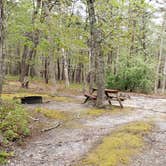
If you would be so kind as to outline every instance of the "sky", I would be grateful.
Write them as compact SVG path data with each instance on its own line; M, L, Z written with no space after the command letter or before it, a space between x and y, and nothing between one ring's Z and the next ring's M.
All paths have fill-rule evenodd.
M76 14L78 12L82 15L80 16L86 17L86 6L80 1L82 0L77 0L75 4L75 10ZM165 8L166 11L166 0L146 0L147 2L151 4L154 8L154 9L158 10L162 7ZM162 14L165 12L160 13L162 12L157 12L157 10L154 14L154 18L153 21L157 24L161 24L162 22Z

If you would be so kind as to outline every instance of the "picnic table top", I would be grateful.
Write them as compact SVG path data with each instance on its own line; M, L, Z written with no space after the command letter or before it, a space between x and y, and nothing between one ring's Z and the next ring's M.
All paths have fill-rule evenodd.
M107 93L118 93L119 91L120 90L110 89L105 89L103 90ZM98 88L93 88L94 91L98 90L96 89Z

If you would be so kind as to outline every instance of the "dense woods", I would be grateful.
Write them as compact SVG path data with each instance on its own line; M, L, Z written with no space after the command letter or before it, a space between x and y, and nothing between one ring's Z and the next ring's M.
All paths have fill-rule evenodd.
M166 0L0 0L0 165L16 166L21 165L34 165L38 166L45 165L64 166L68 165L73 166L115 166L126 165L136 166L140 165L147 166L165 166L166 160L165 154L166 136L166 63Z
M0 9L0 64L0 86L2 86L2 78L6 75L11 75L18 76L22 86L25 86L23 82L27 79L34 78L42 78L47 85L50 82L56 86L56 81L64 81L67 88L72 83L80 83L84 85L89 85L90 92L92 87L96 86L100 89L98 92L98 105L102 105L103 92L104 86L127 91L150 92L165 92L166 84L166 77L165 73L166 68L165 47L165 31L166 25L165 20L165 0L156 1L136 0L104 0L70 1L66 0L62 1L56 0L9 0L5 1L1 0Z

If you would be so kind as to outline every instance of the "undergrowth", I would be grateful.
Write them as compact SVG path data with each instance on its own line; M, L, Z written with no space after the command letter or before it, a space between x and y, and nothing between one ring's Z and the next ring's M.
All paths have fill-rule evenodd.
M69 117L69 115L61 111L56 110L52 110L45 108L36 108L35 111L39 113L42 113L45 117L53 119L63 120L67 120Z
M7 147L10 145L9 142L13 142L22 138L29 135L30 133L30 131L28 127L28 115L26 111L24 110L22 106L14 102L4 101L0 106L0 135L2 140L1 144L6 146L3 147ZM11 152L7 152L6 153L5 148L0 147L0 162L1 164L6 162L6 159L11 156L12 156L12 154ZM9 148L10 150L10 147Z
M0 152L0 164L6 164L7 163L7 159L14 156L14 152L7 152L3 150L1 151Z

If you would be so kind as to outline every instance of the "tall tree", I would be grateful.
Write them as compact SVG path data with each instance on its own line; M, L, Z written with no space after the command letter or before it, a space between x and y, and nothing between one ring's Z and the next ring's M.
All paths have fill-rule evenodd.
M104 65L102 49L102 44L101 46L102 40L102 34L100 29L97 24L95 13L95 5L94 7L95 0L87 0L87 4L89 17L90 31L90 53L91 57L90 60L91 68L90 85L90 89L93 88L95 76L96 74L97 91L97 99L96 106L99 107L103 107L104 93Z
M159 81L160 80L159 76L160 78L160 70L161 64L163 53L164 36L165 32L166 22L166 15L165 13L163 20L162 26L162 30L160 36L160 44L158 52L158 62L156 72L156 73L155 88L154 90L156 94L157 93ZM162 91L164 92L165 86L165 80L164 82L163 81L163 86L162 90L163 89ZM164 73L164 75L165 78L165 75ZM166 80L164 79L166 78L163 79Z
M2 92L2 88L4 73L3 67L4 61L4 36L5 38L4 31L4 0L0 0L0 96Z

